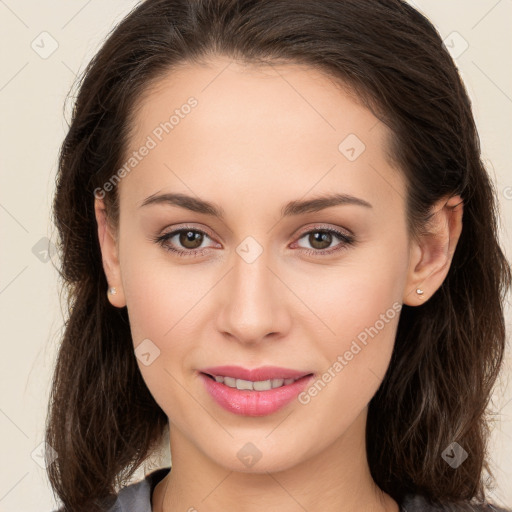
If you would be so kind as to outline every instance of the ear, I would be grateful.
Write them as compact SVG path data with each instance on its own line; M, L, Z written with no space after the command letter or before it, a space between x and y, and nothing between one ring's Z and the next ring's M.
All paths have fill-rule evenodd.
M95 197L95 214L98 227L98 237L101 250L103 267L110 288L115 287L116 293L112 294L105 290L109 300L112 305L120 308L126 306L126 303L122 285L120 268L118 254L118 247L116 237L108 221L105 207L103 199Z
M448 273L460 234L462 230L463 202L459 195L439 200L432 208L433 215L426 228L429 232L419 236L419 240L411 240L409 265L406 285L404 290L403 303L412 306L418 306L428 300L442 284Z

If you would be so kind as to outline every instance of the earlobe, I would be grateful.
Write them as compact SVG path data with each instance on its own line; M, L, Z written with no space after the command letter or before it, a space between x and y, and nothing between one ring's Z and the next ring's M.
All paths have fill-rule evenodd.
M448 273L456 247L462 231L463 202L460 196L456 195L448 198L444 198L436 203L432 209L433 215L426 228L426 233L420 236L418 240L411 241L408 275L403 298L404 303L411 306L418 306L427 301L437 290L442 284Z
M103 267L109 287L105 292L111 304L116 307L124 307L126 304L122 286L120 267L118 256L118 247L115 236L108 221L105 206L103 199L95 198L95 213L98 229L98 238L101 251L102 263Z

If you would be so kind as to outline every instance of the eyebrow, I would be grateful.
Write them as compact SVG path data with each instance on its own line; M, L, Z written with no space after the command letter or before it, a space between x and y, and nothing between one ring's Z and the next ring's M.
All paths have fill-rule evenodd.
M293 216L320 211L327 208L340 205L356 205L368 208L374 208L369 202L351 195L338 193L323 195L319 197L306 200L295 200L288 203L281 209L281 217ZM164 204L177 206L195 212L216 217L222 220L225 220L225 213L222 208L211 202L195 197L180 193L164 193L162 194L154 194L148 197L141 203L140 207L151 205Z

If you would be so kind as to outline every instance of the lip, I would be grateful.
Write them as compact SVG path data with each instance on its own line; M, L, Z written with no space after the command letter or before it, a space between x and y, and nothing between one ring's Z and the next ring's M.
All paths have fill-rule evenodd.
M255 417L269 415L283 408L295 399L309 384L314 377L313 373L275 367L263 367L251 370L233 366L221 366L223 367L205 368L199 372L199 376L212 399L225 410L238 415ZM243 390L232 388L214 380L209 375L226 376L250 381L266 380L277 378L298 378L294 383L265 391Z

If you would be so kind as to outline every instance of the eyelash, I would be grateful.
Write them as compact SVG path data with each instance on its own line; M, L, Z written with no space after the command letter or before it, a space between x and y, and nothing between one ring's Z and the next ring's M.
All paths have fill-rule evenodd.
M342 242L333 248L325 249L306 249L302 248L303 253L310 256L327 256L344 250L355 243L355 237L352 235L348 235L332 228L324 228L316 227L304 233L297 239L299 240L312 233L329 233L340 239ZM184 227L159 236L153 237L152 241L158 244L166 250L175 254L180 257L198 257L202 256L207 252L209 248L186 250L176 249L165 243L170 239L183 232L188 232L199 233L211 238L209 234L202 230L196 228Z

